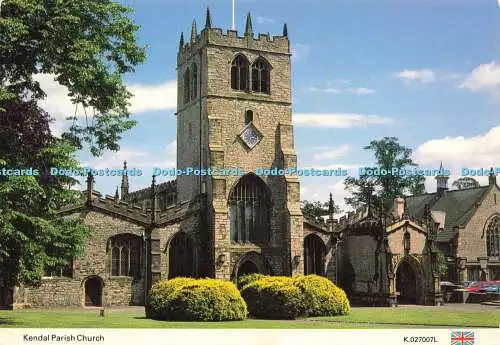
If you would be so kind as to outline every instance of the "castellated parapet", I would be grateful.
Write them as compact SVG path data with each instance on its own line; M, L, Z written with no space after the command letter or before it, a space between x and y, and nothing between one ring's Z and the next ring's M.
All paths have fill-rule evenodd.
M201 33L195 36L196 38L194 42L188 42L179 50L177 60L178 65L182 64L193 55L197 53L202 47L209 46L217 46L237 49L254 50L260 52L291 55L290 48L290 43L288 37L284 36L271 36L268 34L259 33L256 37L252 35L238 36L238 31L228 29L226 35L221 28L204 28Z

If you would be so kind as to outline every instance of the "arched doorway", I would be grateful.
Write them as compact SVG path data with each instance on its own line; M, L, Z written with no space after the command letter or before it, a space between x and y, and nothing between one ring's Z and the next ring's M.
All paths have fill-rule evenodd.
M177 277L191 277L195 276L195 269L194 250L192 242L187 234L183 232L179 232L171 239L168 250L169 260L168 280Z
M243 277L242 276L254 273L259 273L259 270L257 266L251 261L247 261L243 263L238 270L238 273L239 277Z
M326 247L320 237L314 234L310 234L304 238L304 274L314 274L322 276L326 275L325 274L325 263Z
M250 252L240 257L240 258L234 267L231 277L231 280L236 283L237 283L242 276L254 273L258 273L262 274L267 275L271 274L270 266L266 259L260 254L256 252Z
M96 307L102 306L102 289L103 285L102 280L98 277L91 277L86 280L84 284L85 298L85 306Z
M398 301L404 304L417 304L417 276L412 266L408 260L404 260L398 267L396 273L396 290L399 294Z

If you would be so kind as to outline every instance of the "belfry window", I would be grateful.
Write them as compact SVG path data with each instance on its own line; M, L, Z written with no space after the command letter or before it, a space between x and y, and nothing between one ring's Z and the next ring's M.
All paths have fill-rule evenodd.
M487 228L486 233L486 242L487 256L500 256L500 218L496 216L492 219Z
M196 98L197 96L197 90L198 76L197 65L193 63L193 64L191 67L192 78L191 79L191 88L190 99L192 100Z
M185 71L184 76L184 87L183 91L184 99L184 103L188 103L190 100L190 87L191 83L190 76L190 72L189 68Z
M244 90L244 91L248 90L248 76L249 70L248 72L249 65L248 61L243 55L239 55L232 61L231 74L231 88L237 90Z
M108 243L108 252L110 252L111 268L111 276L138 276L140 271L141 240L138 236L127 234L122 235L118 235L111 238Z
M253 174L248 174L242 177L231 193L229 200L230 234L231 241L241 243L265 243L269 241L270 215L270 198L267 192L266 186L262 180Z
M258 58L252 66L252 91L256 92L265 93L270 93L269 82L270 77L269 68L269 64L262 58Z

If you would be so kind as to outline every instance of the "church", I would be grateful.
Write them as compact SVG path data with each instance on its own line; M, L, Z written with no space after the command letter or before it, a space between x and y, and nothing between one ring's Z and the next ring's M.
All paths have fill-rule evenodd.
M437 273L438 248L446 253L454 279L461 281L483 274L497 277L499 267L499 190L492 176L489 186L463 191L447 191L444 186L435 193L395 200L391 218L381 217L372 207L366 207L337 220L333 218L333 200L330 194L330 215L326 223L305 218L301 211L299 178L293 175L275 176L258 176L251 172L258 168L297 168L292 118L291 61L290 41L286 24L281 35L254 34L251 16L247 15L244 33L212 27L211 15L207 8L204 28L199 32L194 21L188 41L181 32L177 58L177 167L201 169L240 169L244 175L179 175L175 180L157 184L154 177L150 187L137 191L129 191L129 176L122 176L120 192L113 196L103 195L94 190L94 177L88 176L84 202L61 209L60 216L81 218L93 231L86 244L84 255L73 260L72 265L48 269L40 287L17 287L1 294L0 305L57 307L61 306L104 307L145 304L149 288L157 281L181 276L218 278L236 282L243 275L256 272L273 275L317 274L327 277L345 289L354 304L388 306L403 302L436 305L441 304L440 277Z

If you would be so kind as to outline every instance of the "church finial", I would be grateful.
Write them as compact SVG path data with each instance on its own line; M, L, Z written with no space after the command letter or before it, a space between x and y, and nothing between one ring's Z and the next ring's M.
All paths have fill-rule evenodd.
M115 194L114 198L115 196L115 201L118 201L119 199L119 193L118 186L116 186Z
M184 44L185 45L183 32L181 32L179 46L179 51L180 51L184 48Z
M206 14L206 19L205 28L210 29L212 27L212 23L210 11L209 7L207 7Z
M333 200L332 193L330 193L329 204L328 208L329 218L331 220L333 220L334 210L334 204Z
M94 184L94 180L92 175L90 171L87 176L87 181L86 179L87 187L86 195L87 197L86 203L89 207L91 205L92 201L93 190Z
M283 30L283 35L284 37L288 37L288 34L287 23L284 23Z
M253 32L252 25L251 16L250 12L248 12L246 20L246 25L245 36L252 36L253 38Z
M121 185L121 200L126 200L127 197L129 192L129 185L127 167L127 163L128 162L124 161L123 166L123 171Z
M191 34L191 44L195 42L196 41L197 33L196 21L194 20L193 19Z
M495 185L496 183L496 176L495 171L493 167L491 167L489 176L488 177L489 185L492 186L490 185Z

